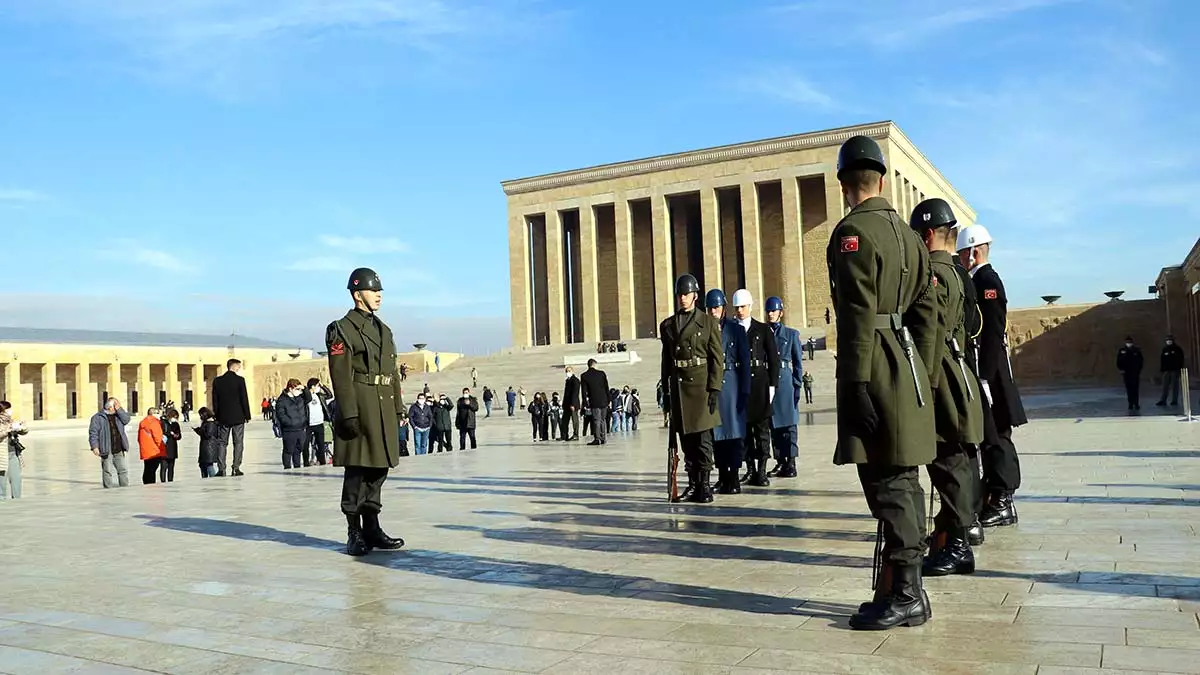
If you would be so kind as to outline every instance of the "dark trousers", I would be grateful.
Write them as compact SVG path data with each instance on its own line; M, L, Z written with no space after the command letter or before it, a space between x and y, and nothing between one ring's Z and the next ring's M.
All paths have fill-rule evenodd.
M308 438L306 443L306 447L311 446L313 460L322 465L326 464L325 449L325 440L324 423L317 425L310 425L308 428ZM305 459L307 463L307 455Z
M983 482L989 492L1014 492L1020 487L1021 477L1019 461L1016 448L1012 441L1012 426L1002 425L997 419L997 437L994 443L985 442L981 450L981 461L983 468Z
M385 467L381 468L353 466L346 466L344 476L341 503L342 512L349 515L368 513L378 514L381 510L381 491L388 474L389 469Z
M810 387L805 387L804 390L805 402L808 404L813 404L812 391Z
M937 447L937 455L934 461L926 467L932 486L940 496L941 507L934 519L935 529L939 531L968 528L975 520L975 477L971 474L974 470L971 458L963 444L938 442Z
M234 447L233 456L232 471L239 472L242 463L244 450L244 438L245 424L240 424L230 427L219 423L218 428L220 435L220 451L218 457L218 470L221 475L225 475L227 467L227 452L230 439L232 437Z
M282 430L282 461L284 469L297 468L301 467L301 458L302 454L307 455L306 445L307 429L302 429L288 430Z
M562 426L562 417L561 413L549 415L549 435L552 440L557 440Z
M161 461L159 471L159 476L160 482L173 482L174 469L176 458L163 458Z
M436 427L431 429L429 440L429 453L435 452L434 447L437 446L437 452L452 451L453 447L451 433L451 429L441 429Z
M798 457L798 439L797 426L793 425L787 427L771 429L771 439L773 450L773 457L778 461L784 458L793 457Z
M469 429L459 429L459 450L466 450L466 441L469 436L471 449L476 449L477 445L475 431L474 427Z
M907 567L920 565L923 557L924 522L926 517L923 489L920 484L918 468L859 464L857 468L862 489L871 513L881 523L883 537L882 558L884 562Z
M745 441L746 450L745 456L746 460L766 461L771 455L771 437L770 420L766 419L748 423Z
M515 403L510 402L508 403L507 404L507 412L508 416L514 416L514 407Z
M1140 406L1140 398L1139 394L1140 384L1140 372L1131 373L1127 372L1123 374L1123 378L1127 399L1128 406Z
M742 438L713 441L714 463L717 468L735 471L740 469L744 461L745 447L743 439Z
M564 409L561 420L560 437L564 439L573 439L579 437L580 429L580 414L578 408ZM569 436L567 432L570 426L571 432Z
M680 434L680 443L683 453L685 466L702 471L711 471L714 466L714 446L712 429L689 434Z
M606 436L608 427L607 408L592 408L592 430L594 440L602 443L606 442Z
M161 462L161 458L154 458L152 459L144 460L143 478L142 480L143 484L153 484L156 482L156 478Z

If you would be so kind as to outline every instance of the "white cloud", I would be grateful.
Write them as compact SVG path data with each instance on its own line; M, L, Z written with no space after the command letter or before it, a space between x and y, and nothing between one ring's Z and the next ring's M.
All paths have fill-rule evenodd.
M143 267L170 272L185 274L191 274L198 271L197 266L187 262L178 256L168 251L167 247L159 248L151 246L145 242L123 238L115 240L116 247L100 251L101 258L123 262L130 262Z
M842 107L833 97L818 87L809 79L797 73L774 67L763 72L738 78L735 83L737 87L751 94L768 96L790 103L802 106L815 107L828 110Z
M0 188L0 204L25 204L35 202L47 201L49 197L43 193L34 190L17 188Z
M379 253L395 253L406 252L410 249L407 244L393 237L385 237L373 238L358 236L321 235L319 239L322 245L356 254Z

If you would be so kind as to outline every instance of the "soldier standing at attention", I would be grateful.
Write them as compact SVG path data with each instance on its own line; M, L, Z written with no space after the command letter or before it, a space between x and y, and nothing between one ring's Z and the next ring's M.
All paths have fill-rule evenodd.
M382 302L382 286L378 275L367 267L352 271L347 287L355 307L327 327L326 340L331 383L339 408L335 424L333 464L345 468L341 504L348 523L347 554L354 556L364 556L373 549L396 550L404 545L404 540L390 537L380 527L381 490L390 468L397 465L399 457L399 418L405 414L396 362L396 351L392 331L375 315Z
M773 333L765 324L751 317L753 298L748 290L740 289L734 293L733 302L738 323L745 329L749 343L751 376L750 393L746 409L747 425L746 458L747 472L740 481L749 485L763 487L769 486L766 464L771 454L771 428L772 404L780 374L779 353Z
M983 390L982 381L979 377L978 360L978 337L982 330L982 316L978 306L975 287L968 271L962 264L961 258L956 258L955 268L961 280L964 294L965 361L970 372L974 375L982 411L984 439L982 443L970 445L967 449L972 466L972 491L974 520L968 529L968 543L973 547L982 545L985 541L985 532L978 518L983 505L984 491L982 479L980 454L982 444L998 442L998 435L988 399Z
M935 458L934 416L926 364L933 361L937 317L929 258L920 240L881 195L887 168L878 143L864 136L853 136L842 145L838 160L838 178L851 210L834 229L826 253L837 325L837 444L834 460L838 465L855 464L869 509L878 522L881 542L873 600L860 606L848 623L858 630L885 630L900 625L917 626L929 620L931 610L921 582L922 544L925 509L918 469Z
M726 297L720 289L714 289L707 292L705 305L709 315L719 323L724 354L724 372L718 405L720 423L714 430L714 446L715 464L719 472L718 489L719 494L740 494L741 490L737 475L745 455L744 440L746 432L745 412L750 390L750 358L748 342L745 331L736 321L725 317Z
M707 503L713 500L710 482L711 472L714 462L712 429L721 422L717 410L724 368L720 326L715 320L696 306L700 287L694 275L686 274L677 279L675 286L677 312L662 321L658 332L662 345L661 378L668 388L670 411L670 434L679 434L688 473L689 486L694 486L687 498L691 502Z
M1013 525L1019 521L1012 496L1020 486L1021 476L1018 454L1012 439L1012 428L1025 424L1027 420L1019 392L1014 381L1008 352L1007 327L1007 299L1002 280L988 261L992 236L982 225L972 225L959 230L957 248L962 264L968 269L973 281L982 322L978 343L978 368L985 395L989 401L996 432L994 436L986 436L981 448L981 458L984 485L987 495L979 516L980 523L984 528Z
M983 413L980 401L981 394L974 373L967 368L964 349L966 341L964 319L964 282L954 261L956 219L950 205L938 197L920 202L911 215L910 226L920 236L929 252L934 284L931 293L936 301L938 313L938 340L935 344L935 355L929 366L937 438L936 459L926 467L932 484L941 497L941 509L934 519L934 530L930 537L930 549L922 570L924 576L945 576L951 574L972 574L975 569L975 560L968 541L968 530L974 521L974 470L967 448L983 440Z
M776 466L771 473L781 478L792 478L797 476L798 439L797 428L799 417L799 402L803 385L803 351L798 330L782 324L784 308L781 298L772 295L765 302L767 324L770 328L777 346L780 364L780 373L775 394L772 400L771 437Z
M1132 411L1140 410L1140 374L1144 364L1144 357L1139 347L1135 345L1133 338L1129 336L1125 341L1123 347L1119 349L1116 363L1117 369L1121 372L1127 396L1128 409Z

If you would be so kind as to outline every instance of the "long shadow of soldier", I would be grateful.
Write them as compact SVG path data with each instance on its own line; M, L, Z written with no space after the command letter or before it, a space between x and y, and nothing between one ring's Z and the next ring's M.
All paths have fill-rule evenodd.
M874 518L868 513L859 513L774 509L733 506L727 507L706 505L697 507L691 505L671 504L662 499L613 502L579 502L567 501L568 493L555 494L547 493L547 496L557 497L562 496L563 500L549 501L530 500L530 504L561 507L574 506L595 510L607 511L648 513L670 515L682 515L724 517L742 517L760 519L774 519L791 520L810 519L863 520L875 522Z

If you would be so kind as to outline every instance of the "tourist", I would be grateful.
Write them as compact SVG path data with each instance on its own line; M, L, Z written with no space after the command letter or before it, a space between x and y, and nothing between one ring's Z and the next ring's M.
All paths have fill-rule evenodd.
M472 388L478 388L478 373L476 367L472 367L470 373L472 381Z
M430 443L430 453L434 452L433 445L437 445L437 452L448 452L453 450L451 435L452 427L451 412L454 408L454 404L449 400L445 393L440 393L438 399L433 406L433 436Z
M518 390L517 395L520 409L523 410L526 408L527 401L526 397L526 393L523 387L519 387Z
M201 407L198 412L201 424L198 428L194 426L193 430L200 438L200 442L198 454L198 464L202 478L216 477L220 443L220 429L211 411L206 407Z
M609 391L609 406L608 410L609 418L609 433L615 433L620 430L623 419L623 412L621 394L620 390L612 387Z
M607 423L605 417L608 404L608 391L609 387L607 377L603 370L596 368L597 360L589 359L587 364L588 369L581 377L581 386L583 406L592 411L592 422L593 440L588 445L603 445L606 441Z
M181 428L178 422L179 412L170 406L162 418L162 426L165 444L165 455L160 465L159 473L160 483L173 482L175 464L178 457L178 443L182 436Z
M406 412L403 412L398 415L398 436L399 448L398 452L400 457L406 457L410 455L408 448L408 443L410 430L408 417Z
M546 441L547 439L545 430L548 422L548 406L544 401L540 392L535 393L532 401L528 407L529 413L531 417L532 431L532 439L535 443L539 440Z
M243 365L239 359L228 359L226 373L213 379L212 388L213 414L220 426L222 442L219 459L219 467L218 476L226 476L228 442L232 435L234 449L230 476L242 476L241 467L244 451L244 435L245 425L251 418L245 379L239 374Z
M568 366L565 370L566 376L562 398L563 412L561 423L560 438L564 441L573 441L578 440L580 433L580 422L581 402L580 381L573 368ZM571 429L571 433L567 434L568 424Z
M332 397L332 391L321 384L318 378L310 378L307 383L303 394L307 409L308 423L307 433L303 453L304 466L310 466L309 451L311 445L312 461L320 465L326 465L325 440L325 424L332 421L333 417L329 408L329 401Z
M808 360L813 361L815 358L815 349L816 343L815 338L810 336L807 340L806 344L806 348L808 352Z
M554 391L548 406L549 431L551 440L558 440L561 433L562 414L563 412L558 393Z
M629 393L626 411L626 417L629 423L629 429L633 431L638 431L638 419L641 413L641 406L639 393L637 388L632 388Z
M809 370L805 370L802 377L802 382L806 404L812 404L813 400L812 396L813 376Z
M430 438L429 433L433 423L433 412L427 402L426 394L418 394L416 401L409 408L409 421L412 428L414 444L414 451L416 455L423 455L427 453Z
M161 417L162 413L160 408L150 408L138 427L138 440L140 456L144 463L142 480L143 484L154 484L162 460L166 455L166 448Z
M620 399L620 408L622 428L623 431L629 431L632 422L631 409L632 403L631 388L627 385L622 388Z
M15 473L16 480L13 495L14 499L19 497L20 483L20 457L7 448L0 449L0 500L6 500L10 483L12 479L11 473ZM6 401L0 403L0 439L13 439L14 428L19 428L12 418L10 412L11 405Z
M93 455L102 460L102 484L104 488L125 487L129 485L127 462L127 453L130 447L126 432L126 426L130 421L130 415L122 408L118 399L110 398L105 401L103 409L92 416L89 425L89 446Z
M277 403L276 410L276 420L280 429L282 438L282 463L285 470L301 467L301 457L308 429L308 408L303 399L303 389L299 380L295 378L290 378ZM306 460L302 466L311 466Z
M17 499L21 497L22 481L22 471L24 467L24 455L25 447L21 441L20 436L27 434L29 430L21 420L12 419L11 428L7 435L7 452L0 447L0 454L7 454L8 466L6 477L0 478L0 499L4 498L6 486L12 499ZM12 404L7 401L0 401L0 409L11 416ZM0 435L0 440L4 439L4 435Z
M1177 406L1180 392L1181 372L1185 365L1185 355L1183 351L1175 342L1172 335L1167 335L1160 357L1160 370L1162 378L1162 389L1161 396L1156 405L1161 407L1167 405L1167 398L1171 399L1170 406Z
M466 450L466 438L470 437L470 449L476 449L476 414L479 408L478 400L470 394L470 388L463 388L461 397L457 401L457 409L455 425L459 432L459 450Z
M1128 409L1132 411L1140 410L1140 376L1144 363L1144 357L1139 347L1135 345L1132 337L1127 337L1123 346L1119 349L1116 362L1117 368L1121 373L1127 396Z
M506 395L507 413L510 417L514 416L514 412L517 396L512 387L510 386L507 390Z
M485 411L485 418L490 418L491 407L494 396L493 392L489 387L485 386L482 395Z
M182 421L186 423L190 421L190 413L192 409L192 405L190 401L185 400L180 409L182 416Z
M265 421L269 421L270 417L269 413L271 408L270 403L267 397L263 397L261 404L261 409L262 419Z

